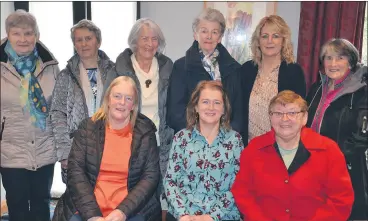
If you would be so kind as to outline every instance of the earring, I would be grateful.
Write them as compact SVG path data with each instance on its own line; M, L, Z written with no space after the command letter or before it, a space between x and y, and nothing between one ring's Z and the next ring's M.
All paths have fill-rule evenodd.
M220 119L220 125L222 126L224 122L225 119L223 114Z
M195 123L198 124L199 118L199 114L200 113L196 112L196 118Z

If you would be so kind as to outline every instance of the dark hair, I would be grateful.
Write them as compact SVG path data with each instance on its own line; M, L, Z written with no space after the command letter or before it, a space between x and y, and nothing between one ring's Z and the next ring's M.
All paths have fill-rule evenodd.
M342 56L346 56L348 59L348 61L352 71L355 72L357 68L357 66L359 59L359 52L355 46L349 41L345 39L341 38L333 38L328 41L323 45L321 50L319 59L320 61L320 65L323 70L324 66L323 63L326 53L329 51L333 51L337 53L338 55Z

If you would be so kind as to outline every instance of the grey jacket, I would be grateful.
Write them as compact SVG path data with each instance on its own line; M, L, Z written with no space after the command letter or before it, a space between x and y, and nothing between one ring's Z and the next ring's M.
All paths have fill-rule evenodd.
M156 55L159 67L158 100L158 107L160 122L158 130L159 130L160 146L160 163L161 175L165 175L168 160L168 156L171 146L172 139L174 135L174 131L166 125L166 105L168 84L169 78L172 70L173 64L171 59L162 54ZM130 48L126 48L118 57L116 61L116 68L115 74L112 74L107 77L104 89L105 90L116 77L121 76L128 76L132 77L135 81L138 88L139 97L140 97L139 101L141 102L141 90L140 84L133 67L132 62L130 57L133 53ZM139 111L141 108L141 103L139 105Z
M59 160L67 159L71 148L73 135L82 120L89 117L84 93L81 84L79 65L80 59L77 53L68 62L66 68L61 71L57 77L51 105L50 116L51 114L51 122L55 138L56 146L58 150L57 156ZM101 75L102 83L105 84L106 77L115 65L103 51L99 50L99 58L98 65Z
M1 41L0 49L1 71L1 118L2 122L1 133L1 167L10 168L22 168L34 171L43 166L55 163L57 159L55 144L52 132L50 118L46 120L46 131L42 131L31 124L29 117L24 115L21 107L19 90L21 77L10 63L8 63L8 57L4 50L7 42L6 38ZM37 42L36 47L38 51L40 64L40 68L36 70L34 74L38 81L42 89L48 105L51 103L51 98L57 74L59 73L58 62L48 49L41 43L41 42Z

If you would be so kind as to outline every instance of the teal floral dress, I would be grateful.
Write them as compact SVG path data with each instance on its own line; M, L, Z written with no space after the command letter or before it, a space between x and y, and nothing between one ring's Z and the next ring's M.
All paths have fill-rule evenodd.
M226 130L221 128L218 135L210 146L197 129L190 130L184 129L180 131L175 135L169 157L168 169L164 181L166 195L169 205L168 212L173 215L177 219L184 215L210 215L214 221L227 220L240 220L240 214L235 204L233 196L230 190L239 169L239 161L241 152L244 147L240 134L232 130Z

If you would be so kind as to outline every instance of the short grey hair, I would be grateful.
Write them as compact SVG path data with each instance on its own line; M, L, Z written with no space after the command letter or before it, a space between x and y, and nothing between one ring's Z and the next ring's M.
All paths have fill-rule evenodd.
M19 9L14 12L10 14L7 18L5 22L5 26L7 34L9 34L10 29L15 27L18 28L24 28L28 27L32 28L33 31L37 38L40 36L39 30L36 19L32 14L21 9Z
M76 29L80 29L85 28L94 33L98 43L101 44L102 40L101 30L91 21L86 19L82 19L84 20L81 20L71 28L71 38L74 45L75 41L75 35L74 37L75 31Z
M221 29L220 31L222 36L224 34L226 26L226 22L224 17L222 13L218 10L211 8L206 8L195 18L192 24L192 29L194 34L195 32L196 34L198 26L201 20L204 20L212 22L218 22L220 25Z
M137 20L135 24L133 26L129 34L128 39L128 43L129 47L133 52L134 54L137 50L137 45L138 39L140 36L140 32L143 26L145 25L153 30L153 31L156 35L158 39L158 47L157 51L160 55L164 50L166 45L166 41L161 29L158 24L157 24L152 20L148 18L142 18L138 20Z

